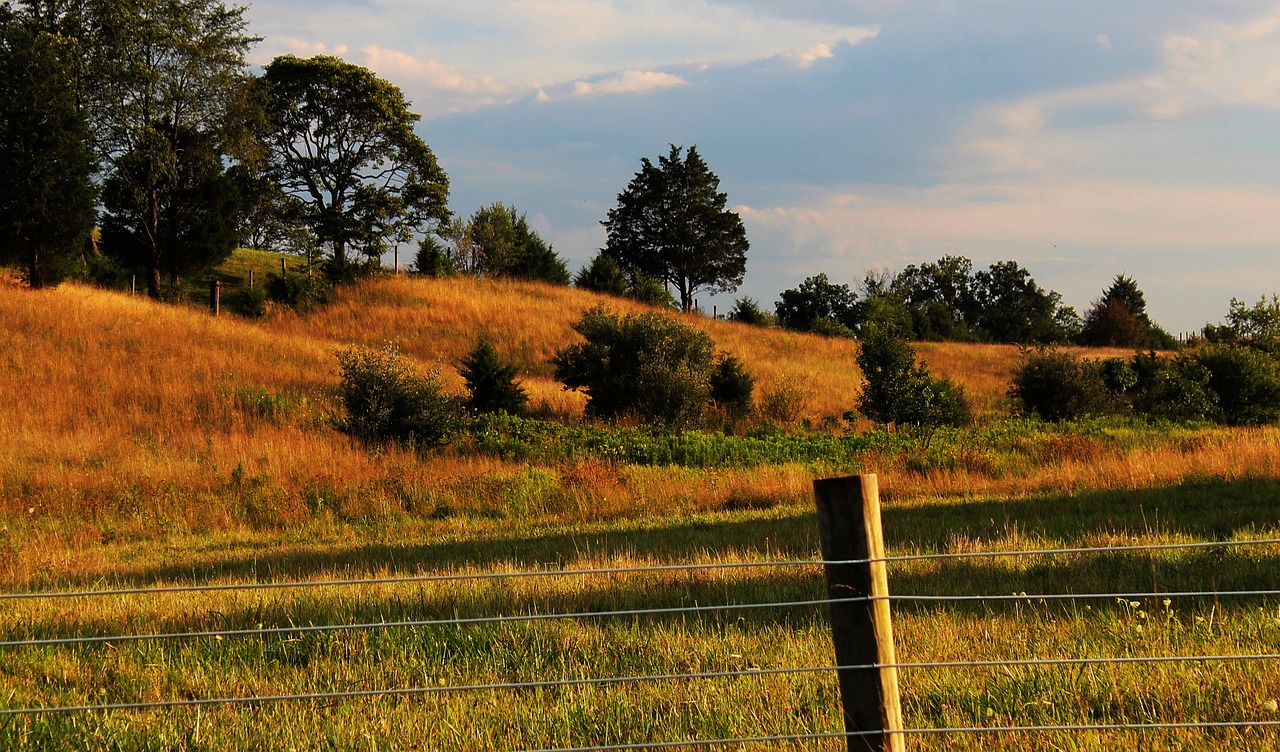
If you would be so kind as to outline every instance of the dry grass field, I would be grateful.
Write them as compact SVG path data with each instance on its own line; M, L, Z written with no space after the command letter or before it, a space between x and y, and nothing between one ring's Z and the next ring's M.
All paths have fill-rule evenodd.
M334 429L339 349L393 342L423 369L441 368L452 388L462 390L453 366L483 332L517 364L539 414L581 426L582 396L560 390L546 364L583 310L602 303L625 313L635 304L535 283L397 278L345 289L334 304L305 316L280 310L253 322L75 285L38 293L0 282L0 587L7 591L359 578L410 574L814 558L818 544L809 486L815 476L879 471L890 554L1280 537L1280 430L1162 426L1116 421L1055 428L1011 420L1003 396L1019 354L1015 347L920 344L921 357L968 390L981 416L976 428L939 434L926 445L839 421L858 395L857 343L689 317L757 375L759 392L803 397L799 420L781 435L801 444L860 434L859 451L812 460L694 465L633 463L604 456L501 458L463 444L423 456L396 449L369 451ZM1 707L298 693L572 677L595 673L649 674L826 664L830 648L824 614L800 609L782 613L491 626L458 632L409 628L262 638L0 649ZM531 690L521 694L485 693L0 719L0 746L27 749L513 749L839 730L831 677L811 676L645 686ZM519 582L474 586L409 584L258 594L233 591L138 598L3 602L0 639L413 620L447 614L521 613L818 597L820 573L802 568ZM1274 662L915 672L902 679L909 726L1271 719L1280 690L1280 670ZM1136 655L1280 652L1280 611L1274 598L1220 598L1177 602L912 606L898 608L899 659L907 661L1076 655ZM1270 589L1280 578L1280 551L1248 546L1222 555L1187 553L1047 557L974 564L909 563L890 574L894 593L1010 593ZM1276 748L1274 730L912 738L910 749ZM807 742L794 749L838 749L838 742Z

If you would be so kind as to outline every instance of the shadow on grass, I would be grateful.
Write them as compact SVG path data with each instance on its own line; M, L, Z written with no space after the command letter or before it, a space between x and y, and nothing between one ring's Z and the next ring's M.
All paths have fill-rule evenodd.
M415 574L445 571L464 566L522 569L572 567L579 553L676 563L701 555L738 552L746 559L807 560L817 558L816 515L775 511L705 518L645 528L582 534L565 533L459 541L363 546L338 551L230 557L201 571L176 565L150 569L120 585L143 587L159 583L196 582L229 577L267 581L366 577L372 571ZM885 504L884 521L890 554L947 551L954 541L1000 541L1013 535L1020 547L1071 547L1090 535L1159 533L1199 540L1218 540L1259 530L1275 530L1280 509L1280 480L1255 479L1232 482L1188 483L1161 489L1036 497L1024 500ZM267 597L257 606L216 614L209 623L188 619L163 626L177 631L237 629L256 624L367 623L525 613L574 613L681 607L697 604L758 603L820 599L825 591L818 567L786 567L766 572L727 574L702 571L671 572L632 578L595 574L574 592L531 593L515 580L480 582L446 593L429 586L390 595L354 588L349 595L304 591L286 598ZM1280 579L1280 545L1176 552L1125 552L891 564L890 587L894 595L943 595L1160 592L1273 590ZM678 614L618 619L677 619L766 626L825 619L825 607ZM895 603L899 612L925 612L941 608L962 613L989 614L1017 608L1016 602ZM114 632L119 625L89 618L76 625L34 627L43 637ZM1272 602L1272 598L1222 596L1242 606Z

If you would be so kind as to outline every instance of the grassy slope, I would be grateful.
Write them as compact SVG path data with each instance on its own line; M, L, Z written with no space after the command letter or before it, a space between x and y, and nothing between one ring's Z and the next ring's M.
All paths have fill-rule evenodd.
M642 467L595 460L531 465L446 453L423 460L395 451L372 456L333 431L326 419L337 374L334 351L352 342L395 341L424 365L452 363L483 329L521 363L534 398L567 415L581 406L549 380L544 358L572 337L567 324L600 298L577 291L526 284L398 279L362 286L310 318L282 314L257 324L74 286L40 293L0 285L0 393L14 396L0 403L0 575L7 589L245 579L352 577L422 571L812 557L816 547L807 483L832 467L797 465L705 470ZM1158 435L1113 428L1032 435L994 425L981 434L938 437L934 450L909 457L867 456L859 467L885 471L886 529L892 553L1274 536L1280 436L1276 431L1179 430ZM7 652L2 682L14 705L308 691L618 673L656 673L825 663L830 649L820 617L796 614L482 629L455 635L407 630L277 640ZM357 748L371 735L408 748L426 738L428 749L502 749L839 728L829 677L798 679L527 693L513 712L507 694L464 694L433 702L397 701L281 706L265 710L169 711L0 723L0 742L11 748L93 747L235 749L257 744ZM567 609L810 597L821 589L816 571L738 573L456 589L414 586L306 592L271 598L237 594L13 607L0 614L0 631L9 636L160 630L430 617L440 613ZM1258 718L1266 699L1280 697L1280 673L1273 663L1130 668L915 672L903 677L909 725ZM1033 602L974 608L900 608L899 656L903 661L1067 655L1274 652L1280 643L1280 611L1265 599L1061 608ZM893 573L894 592L1012 592L1273 587L1279 562L1273 548L1216 556L1184 554L909 565ZM848 410L858 386L851 343L694 319L757 373L765 390L800 384L809 394L806 415L813 421ZM922 346L933 368L966 384L986 411L996 411L1016 352L1011 347ZM1170 733L1148 737L1152 748L1275 745L1276 735ZM1109 749L1134 738L1049 735L1033 741L1049 748ZM929 741L937 749L1022 749L1029 738ZM726 512L735 498L760 508Z

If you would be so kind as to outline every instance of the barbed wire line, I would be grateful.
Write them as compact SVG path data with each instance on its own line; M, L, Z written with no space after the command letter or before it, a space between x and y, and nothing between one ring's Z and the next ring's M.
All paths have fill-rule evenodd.
M284 702L321 701L383 697L393 697L487 691L512 691L534 689L554 689L636 683L654 683L668 681L709 680L826 673L842 670L859 670L876 669L875 665L847 665L841 666L795 667L678 674L665 674L538 681L400 688L330 692L152 701L129 703L8 709L0 709L0 717L66 713L127 711L184 708L220 705L252 705Z
M736 738L709 740L693 740L607 745L594 744L588 747L558 748L521 750L520 752L586 752L628 750L663 749L690 747L720 746L733 744L793 742L848 738L849 734L842 732L816 733Z
M562 570L537 570L502 572L441 574L394 577L255 583L225 583L69 591L39 591L0 593L0 600L41 600L232 591L249 591L369 586L396 584L439 583L520 578L539 578L724 570L756 568L806 567L952 560L982 558L1183 550L1280 544L1280 539L1143 545L923 554L837 561L815 560L797 560L746 562L720 562Z
M1245 590L1241 591L1203 591L1124 593L1077 593L1029 594L1025 593L976 595L899 595L873 596L866 599L872 601L927 602L1044 601L1113 599L1134 602L1142 599L1165 598L1171 599L1176 598L1261 597L1280 596L1280 590Z
M1028 726L984 727L916 728L890 732L848 732L840 736L855 737L896 734L919 735L944 734L1029 733L1059 731L1064 732L1099 731L1116 731L1135 732L1157 730L1176 730L1242 728L1280 728L1280 720L1250 721L1135 723ZM545 752L568 752L570 751L549 750Z
M808 600L803 601L716 605L569 613L523 614L508 616L479 617L353 624L307 625L250 629L190 632L89 636L24 640L0 641L0 649L187 639L287 635L400 628L419 628L541 621L657 615L668 615L731 611L761 610L772 608L797 608L869 601L866 597Z
M1102 553L1119 553L1188 550L1268 545L1280 545L1280 539L1260 539L1258 540L1230 541L1115 546L1111 547L1089 547L993 551L962 552L893 556L866 560L866 562L881 562L894 563L926 561L1005 557L1041 556Z
M858 564L867 561L828 562L821 560L789 560L781 561L700 563L606 568L599 569L545 570L475 573L437 574L395 577L258 583L224 583L96 590L0 593L0 600L43 600L122 596L233 591L250 591L365 586L396 584L438 583L525 578L575 577L580 576L657 573L688 571L819 566L827 564Z
M1026 659L936 662L912 662L878 665L877 668L918 669L1008 667L1031 666L1064 666L1110 664L1140 664L1245 661L1257 661L1280 660L1280 654L1251 654L1247 655L1146 656Z

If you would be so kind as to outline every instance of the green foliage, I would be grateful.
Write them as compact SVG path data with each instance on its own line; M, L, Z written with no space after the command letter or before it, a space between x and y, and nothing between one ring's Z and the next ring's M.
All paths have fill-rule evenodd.
M973 291L978 307L976 328L981 330L983 338L994 342L1025 344L1049 344L1066 342L1075 328L1076 315L1074 311L1061 305L1061 296L1055 291L1045 291L1034 280L1028 271L1013 261L1002 261L991 265L988 270L974 274Z
M675 287L683 312L693 311L695 293L702 288L715 292L733 292L743 281L749 244L740 217L726 208L727 196L718 190L719 178L711 171L693 146L687 150L671 144L669 153L656 166L647 158L642 158L642 167L618 198L618 206L610 211L603 224L607 232L607 243L603 253L615 259L634 284L639 277L649 277Z
M1085 345L1101 347L1143 347L1153 344L1149 341L1153 325L1146 313L1146 305L1144 295L1133 278L1118 274L1099 300L1095 302L1085 315L1079 341Z
M1053 422L1071 420L1090 415L1108 415L1122 412L1123 405L1116 392L1108 388L1107 367L1097 360L1082 360L1067 352L1055 349L1025 352L1013 377L1009 395L1024 413L1037 415L1043 420ZM1127 378L1113 372L1119 370L1111 366L1113 382Z
M1210 325L1205 328L1206 339L1216 342L1235 342L1245 344L1275 352L1280 351L1280 294L1273 294L1269 300L1264 296L1252 307L1235 297L1231 300L1226 324L1219 326Z
M470 219L467 230L470 240L476 247L478 266L476 272L487 276L542 280L553 284L568 285L570 278L566 266L549 244L530 228L524 214L518 214L514 206L496 203L477 210Z
M617 261L612 257L600 252L595 255L587 265L583 267L574 275L573 282L574 286L583 289L621 297L626 295L630 289L627 279Z
M268 293L262 285L251 287L246 285L238 288L231 293L223 296L223 303L226 308L239 315L249 318L259 318L265 315L267 311L266 305L268 298Z
M523 387L516 380L518 369L516 365L502 360L488 339L482 336L469 354L461 360L459 370L463 377L470 396L465 405L469 410L480 413L505 412L517 415L522 412L528 399Z
M0 176L0 263L18 264L27 283L34 288L56 285L75 272L94 223L95 191L90 178L94 168L89 142L89 126L78 106L72 73L81 51L72 39L40 29L37 18L13 13L7 5L0 8Z
M1280 363L1270 354L1247 346L1228 344L1216 344L1199 350L1191 356L1191 361L1207 371L1207 386L1216 397L1216 417L1225 424L1241 426L1273 424L1280 418Z
M710 397L715 404L726 412L730 418L740 419L750 414L753 408L753 398L755 379L741 362L733 355L724 355L716 363L710 375Z
M908 266L891 281L889 289L899 302L909 319L908 330L917 340L936 341L972 341L978 337L974 330L981 317L971 259L947 255L936 262Z
M116 158L114 170L105 183L103 201L102 250L123 268L145 270L152 285L162 273L176 286L180 278L206 271L227 259L238 243L240 232L237 221L240 204L239 188L223 167L223 157L211 135L168 123L158 123L141 134L139 147Z
M425 450L447 443L460 426L460 410L457 401L443 391L437 372L422 376L415 372L394 346L388 345L376 350L353 348L338 353L341 370L339 393L346 414L341 424L344 431L362 441L373 444L392 442L411 448Z
M857 410L871 420L879 423L935 429L941 426L962 426L972 422L972 411L963 389L946 378L934 378L923 363L917 364L914 350L903 338L887 332L872 332L863 339L857 361L866 382L858 398Z
M426 235L419 242L414 264L414 272L425 276L440 278L453 276L459 272L446 246L435 235Z
M407 242L415 232L443 225L450 217L447 207L448 179L425 142L413 130L417 120L401 90L362 67L326 55L305 59L283 55L266 66L261 82L265 116L262 133L266 155L265 171L282 192L302 203L302 218L320 242L329 245L336 267L346 267L350 249L376 260L386 251L389 242Z
M773 316L760 307L757 301L749 297L736 299L733 307L727 314L728 320L760 327L767 327L772 325L774 321Z
M796 331L811 332L832 336L853 337L858 323L858 310L856 294L845 284L835 284L830 282L824 272L804 280L798 287L784 291L775 306L779 326Z
M642 420L662 423L671 427L688 427L699 421L710 399L710 376L714 346L710 337L699 330L657 313L631 314L621 318L600 306L586 312L572 327L586 341L563 348L552 359L556 378L568 388L584 390L588 397L586 409L592 415L611 419L632 413Z
M326 276L321 274L313 275L291 272L282 275L274 273L268 274L266 286L267 294L273 301L286 305L299 311L307 311L317 306L328 303L332 295L332 284Z

